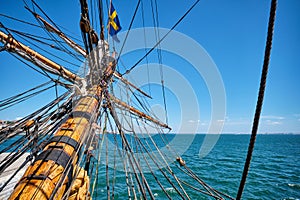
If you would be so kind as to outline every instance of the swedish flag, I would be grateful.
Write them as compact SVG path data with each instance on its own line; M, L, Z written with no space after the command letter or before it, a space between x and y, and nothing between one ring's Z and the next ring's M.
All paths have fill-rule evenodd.
M117 13L115 9L114 8L113 4L111 3L110 7L110 12L108 24L108 29L109 33L111 36L115 36L121 29L121 27Z

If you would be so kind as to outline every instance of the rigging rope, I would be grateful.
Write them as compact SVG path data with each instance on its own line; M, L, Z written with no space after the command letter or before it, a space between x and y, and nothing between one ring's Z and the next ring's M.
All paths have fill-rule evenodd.
M261 76L259 92L257 102L256 108L255 115L252 128L252 132L248 148L247 158L246 159L242 176L236 199L239 200L241 199L246 180L248 173L249 169L255 142L258 128L259 124L260 116L262 108L265 90L269 64L272 45L273 34L275 19L277 3L277 0L272 0L271 5L269 20L268 27L267 39L266 43L264 59L262 72Z
M168 117L167 106L166 99L165 88L164 77L162 65L162 54L160 44L158 50L159 54L158 53L159 58L159 64L161 80L162 93L163 97L164 108L165 112L165 116L166 124L168 124ZM155 0L156 14L157 27L158 27L159 27L158 13L157 2L156 0ZM157 28L157 36L159 40L160 38L160 36L159 29Z
M6 98L7 99L0 100L0 107L2 106L4 102L6 103L11 100L13 100L25 94L35 90L42 87L47 85L51 83L53 81L49 81L44 83L43 83L28 90L14 96Z
M53 39L52 40L66 52L66 53L79 61L81 61L82 60L78 57L79 56L73 53L74 52L69 51L67 47L66 47L56 39L53 35L37 17L36 14L35 10L33 5L33 11L29 8L27 3L25 8L35 17L37 21L49 37ZM32 0L33 4L37 6L38 8L45 16L54 26L58 31L62 33L62 32L59 28L49 16Z
M1 23L1 28L4 28L7 32L10 38L11 37L14 41L15 39L11 33L10 32L8 28L6 27ZM35 69L16 56L10 51L8 51L9 53L25 64L36 71L39 72L39 71ZM53 80L46 71L42 68L40 68L43 72L45 76L46 76L50 79ZM38 65L36 61L34 59L30 54L27 54L30 58L34 64ZM18 40L16 40L16 41L22 49L23 50L26 52L26 50L24 50L22 46Z
M7 28L6 26L6 29L14 33L18 33L19 34L27 37L31 39L35 40L39 42L44 42L41 40L35 39L37 38L49 41L54 41L52 42L56 41L50 38L47 38L42 36L36 35L29 33L21 31L15 30L16 29ZM3 24L1 24L0 27L3 27ZM60 43L64 43L65 42L59 41ZM41 27L42 29L44 28L42 27Z
M99 13L100 29L100 39L103 40L104 40L104 27L103 23L104 24L103 20L104 16L103 18L104 13L103 15L104 12L103 9L103 5L102 0L98 0L98 7Z
M14 20L28 25L35 26L35 27L42 28L42 27L35 24L30 23L16 18L2 14L0 12L0 16Z
M0 104L0 111L4 110L10 107L22 102L35 96L50 89L54 87L56 85L52 85L48 87L35 92L31 94L26 95L26 96L15 99L12 100L7 102L3 103Z
M32 155L34 155L34 151L38 150L38 148L31 145L35 138L30 136L35 136L30 133L29 132L30 127L28 127L28 133L26 136L23 136L18 139L12 144L6 148L2 149L0 152L0 154L7 152L12 152L6 156L1 162L0 167L0 175L3 170L4 170L10 165L18 159L18 157L32 149ZM24 133L25 127L28 121L29 120L35 118L35 119L40 118L40 119L46 116L49 111L60 101L64 99L69 93L67 92L61 96L48 104L37 111L25 117L21 120L10 125L7 129L10 130L10 127L14 127L14 132L10 133L9 135L7 134L1 134L2 137L1 137L0 141L1 145L13 137L18 136L22 133ZM48 123L48 120L52 117L50 116L44 120L40 122L40 124L41 129L43 125ZM45 136L50 135L48 131L41 130L41 133L43 132ZM43 140L44 137L41 135L40 140ZM38 134L37 132L33 134ZM33 128L35 129L35 127L31 127Z
M127 135L125 135L126 128L120 122L115 108L116 106L109 106L111 116L110 118L105 110L106 117L110 124L112 133L116 144L114 151L114 168L111 194L110 196L109 177L113 172L108 170L109 156L108 145L109 135L108 131L103 131L102 141L100 150L98 150L98 161L96 169L96 179L95 177L92 195L95 187L98 183L98 165L100 165L100 159L102 147L105 138L106 140L106 166L107 196L108 200L111 195L114 200L114 193L116 177L116 149L122 159L126 176L126 181L129 199L133 196L136 200L138 195L146 200L149 196L152 200L156 194L153 195L148 180L149 178L144 175L144 167L139 163L144 160L153 177L165 194L167 198L171 199L171 197L163 184L158 180L158 176L151 166L151 162L155 163L161 172L161 173L168 181L180 196L184 199L189 197L182 184L186 184L175 174L175 172L169 163L168 163L170 155L161 152L156 141L155 142L146 128L147 122L143 119L139 119L129 112L129 115L131 120L129 123L126 118L120 120L126 120L130 129L128 132L132 133L131 140L127 139ZM63 120L57 117L52 120L55 122L59 122L48 132L47 125L48 121L43 123L39 127L38 131L47 136L47 133L53 133L61 122ZM141 132L142 126L138 125L140 121L151 140L150 145L146 140L142 140L141 138L134 129L134 119L135 119ZM71 170L70 165L63 170L64 175L60 177L59 181L56 186L50 198L51 199L55 198L56 193L68 177L65 175ZM117 147L119 141L116 139L116 135L110 121L111 117L115 120L115 124L119 130L119 135L121 138L123 152L121 154L120 148ZM80 149L87 150L89 146L82 144L82 147L72 154L69 164L74 161L75 157L75 154L79 155L78 162L79 164L84 158L84 153L80 154ZM131 91L139 104L143 107L144 110L148 110L144 102L139 100L129 87L127 91ZM55 114L61 114L58 108L56 111L49 113L48 119L52 119ZM188 11L172 28L173 30L185 16L199 1L197 1ZM153 48L159 47L160 43L169 33L169 32L162 38L157 37L157 45ZM91 138L92 138L91 134L82 138L83 143ZM161 136L164 132L159 127L154 125L154 126ZM162 63L161 58L161 50L157 48L160 65ZM154 148L158 150L159 154L158 156L151 154ZM70 187L64 195L63 198L67 198L70 193ZM158 27L157 1L155 0L156 9L157 27ZM139 0L132 22L133 22L139 5L141 1ZM96 13L92 11L92 22L95 21L94 16ZM191 171L189 175L197 180L197 178ZM166 168L161 168L160 164L166 164ZM79 174L79 168L76 168L75 174ZM101 123L101 117L98 116L98 123ZM111 104L109 100L109 95L106 95L107 101ZM131 22L127 35L128 35L132 25ZM130 97L127 92L127 98L130 102ZM135 155L136 152L140 152L142 155ZM146 52L146 59L150 52ZM36 193L30 198L33 198L38 194ZM40 187L44 184L44 180L39 186ZM122 48L127 40L125 38ZM39 129L45 125L44 130ZM163 75L161 70L161 76L163 81ZM36 4L33 0L31 4ZM121 109L121 114L125 115ZM219 197L217 193L214 197ZM91 7L96 6L93 3ZM54 81L56 86L58 82ZM94 0L90 0L91 4ZM167 149L171 152L170 148ZM74 180L70 183L73 184ZM50 108L47 112L50 112ZM43 113L43 119L45 116ZM132 180L134 176L135 180ZM132 190L132 196L130 195ZM61 108L62 106L57 105ZM106 127L107 122L105 122Z
M109 174L108 159L108 133L106 132L104 133L103 133L106 137L106 149L105 147L106 151L106 167L105 165L106 171L106 182L107 196L107 200L110 200L110 183Z
M132 167L136 179L139 184L139 188L140 186L144 199L146 196L146 194L144 189L141 184L145 184L146 190L147 188L148 193L153 200L154 198L153 194L141 168L141 167L137 161L127 139L126 136L123 131L122 126L116 114L115 110L112 106L111 102L110 102L109 98L106 97L106 99L109 105L110 113L114 120L117 126L119 132L122 139L122 143L124 146L129 162ZM139 176L138 178L137 173L134 166L136 166L137 170L138 170L142 180L142 182L141 183Z
M73 78L70 78L65 76L64 75L65 71L65 69L61 66L55 63L56 67L59 67L59 69L57 70L50 67L42 61L37 59L36 58L37 53L32 53L36 51L29 49L18 41L19 40L16 40L7 28L2 25L2 29L3 28L8 32L7 37L12 39L11 41L18 44L16 49L15 50L13 46L12 49L14 50L10 51L9 50L11 49L7 49L9 53L13 55L14 53L26 60L31 62L40 68L40 70L42 70L46 76L54 82L56 82L57 81L50 77L50 76L46 71L57 75L62 76L67 80L71 82L73 82ZM70 71L66 70L67 71L70 73L72 73ZM72 74L72 76L77 76L73 74ZM21 60L24 64L25 62ZM42 55L39 56L43 57ZM30 67L30 68L34 69L31 67Z
M122 158L125 175L125 181L126 181L128 196L130 200L131 195L130 191L132 188L134 196L136 197L135 194L134 186L133 185L131 181L129 184L129 177L126 165L126 158L125 160L124 156L120 150L120 149L116 136L116 134L113 134L114 139L116 148L118 151L119 156ZM112 126L112 123L108 117L108 120L111 130L114 130ZM108 113L105 107L105 112L107 117L108 115ZM131 186L132 184L132 187L129 186ZM130 175L131 177L131 174Z
M117 65L118 63L118 62L122 53L124 47L127 40L128 36L133 24L134 20L136 16L136 14L138 10L139 6L141 2L141 0L138 0L138 3L137 4L133 15L128 29L126 33L126 35L124 41L122 45L117 59L116 60Z
M62 61L78 68L81 66L77 64L71 62L66 59L61 58L61 57L54 54L49 51L46 50L38 45L35 44L27 39L23 38L25 37L29 37L28 38L36 41L40 43L48 46L52 48L63 52L69 54L69 52L64 49L63 49L52 44L49 44L40 40L35 39L30 37L31 36L27 36L20 34L20 37L24 39L22 40L29 42L27 43L31 44L42 51ZM67 70L72 71L69 67L64 66ZM60 41L56 40L57 41L52 40L57 43L58 41L60 44ZM17 34L19 34L18 32Z
M144 43L145 48L144 49L145 53L147 53L147 47L146 49L147 44L147 40L145 27L145 23L144 8L143 1L141 1L141 14L143 27ZM149 64L148 57L146 57L147 74L147 76L148 83L150 83L150 77L149 68ZM151 95L151 91L150 84L148 84L148 90L150 97Z
M155 45L141 58L129 69L128 70L127 69L125 73L121 74L122 76L129 73L144 59L161 43L177 26L190 12L200 1L201 0L197 0L186 12L171 28Z

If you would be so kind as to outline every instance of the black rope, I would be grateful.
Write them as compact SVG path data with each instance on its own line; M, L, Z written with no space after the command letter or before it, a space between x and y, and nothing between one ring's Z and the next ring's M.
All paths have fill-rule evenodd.
M261 78L259 92L256 108L255 115L252 128L252 132L248 149L247 157L245 162L244 169L242 177L237 195L236 199L238 200L241 199L242 194L245 184L249 169L253 150L256 138L259 122L264 97L266 82L270 57L271 50L272 46L272 42L273 34L275 19L276 12L277 0L272 0L269 19L268 28L267 38L265 50L264 60Z
M118 156L119 154L120 158L122 158L124 170L126 175L125 176L126 185L127 185L128 196L130 199L130 191L131 189L134 190L134 185L132 185L132 188L129 184L129 179L127 171L125 159L125 155L123 155L120 149L122 148L118 145L118 141L116 135L117 134L113 134L113 136L115 143L116 148L118 151ZM104 110L105 115L106 113L106 118L110 126L110 129L113 130L114 130L112 124L112 123L109 117L108 118L108 114L107 110ZM106 121L104 126L106 127Z
M144 154L145 152L146 151L148 155L153 161L154 162L156 161L152 159L151 154L145 147L143 143L141 141L139 137L134 133L135 142L137 143L136 147L136 149L138 149L137 147L141 147L140 151L146 164L147 164L147 166L150 171L150 172L157 183L162 190L164 192L168 199L172 199L162 184L159 180L157 176L156 176L149 163L147 160L147 159ZM158 167L162 173L164 173L162 169ZM142 150L142 146L145 150L145 151ZM137 151L138 153L138 150Z
M28 155L25 160L18 168L18 169L14 172L13 173L5 183L4 181L4 183L0 188L0 193L8 184L17 174L18 173L23 169L21 168L24 168L29 161L31 161L33 156L32 155Z
M108 134L106 133L102 133L106 135L106 167L105 165L106 173L106 180L107 196L107 200L110 200L110 182L109 173L108 158L108 139L109 141Z
M172 181L167 175L165 171L161 168L162 163L160 162L161 158L158 158L155 154L151 154L151 151L149 152L145 144L147 144L148 148L151 150L151 145L145 139L144 144L136 135L135 133L135 136L142 149L147 153L149 157L157 167L157 168L165 178L171 185L175 190L179 196L183 199L185 199L183 195L175 185ZM165 193L168 198L170 199L168 194L163 187L159 182L159 180L154 176L156 175L152 174L156 181ZM150 141L153 143L153 144L156 148L156 145L152 139L152 137ZM171 172L171 170L166 169L171 173L172 177L174 175L176 175ZM147 159L146 160L144 156L144 160L148 166L148 164ZM151 171L150 165L149 167L150 171ZM158 147L156 150L159 151ZM149 134L149 138L151 137ZM162 154L161 156L163 157Z
M165 121L167 125L168 123L168 116L167 109L166 98L165 91L164 78L162 64L162 58L161 47L159 43L157 50L157 52L159 63L160 72L161 80L161 85L163 100L165 112ZM157 41L161 40L160 39L159 26L158 9L157 2L156 0L152 3L153 1L151 0L152 15L155 29L155 36ZM156 15L154 17L154 6L155 6L155 13ZM152 4L156 4L154 5Z
M50 79L50 80L54 82L54 79L51 77L50 76L44 69L40 68L40 70L39 70L35 68L29 64L27 63L16 55L11 52L9 52L10 54L11 55L24 64L35 71Z
M80 154L81 149L83 149L83 153L86 149L87 151L87 145L84 146L84 150L83 148L83 144L90 139L84 136L80 138L80 144L76 151L75 151L71 154L71 158L68 162L66 166L68 166L64 169L63 173L64 172L62 176L60 178L51 194L50 198L49 198L50 200L54 199L57 192L64 183L67 177L67 175L69 172L70 170L72 173L72 166L76 157L77 156L78 156L78 160L77 163L80 163L83 157L83 154ZM95 113L91 118L92 121L95 121L97 117L97 113ZM80 124L81 122L81 121L84 117L82 113L82 115L77 116L81 118L79 122ZM76 174L74 177L76 177L77 176L79 172L79 168ZM74 184L73 183L75 179L73 179L71 184L70 185L70 186ZM87 104L87 106L91 105L92 101ZM67 196L70 194L68 193L64 194ZM90 127L87 131L89 132L90 131ZM89 136L90 137L91 137L90 133ZM48 176L49 174L45 175ZM74 134L73 132L72 134ZM69 179L68 180L69 182Z
M134 155L132 148L131 148L127 139L125 136L125 134L122 129L122 126L116 114L115 110L112 106L111 102L110 102L109 98L106 97L106 99L108 103L109 106L108 106L111 115L114 120L117 127L122 140L122 144L124 145L126 153L127 153L128 159L135 176L137 183L138 181L139 188L140 188L144 199L146 199L146 192L142 186L142 183L146 185L145 186L147 190L149 195L150 195L151 199L154 199L154 197L149 185L145 177L140 165L137 161ZM134 166L136 166L137 170L138 170L140 175L143 182L141 183L139 176L137 174L136 170Z
M34 0L31 0L31 1L44 15L49 21L50 19L50 21L55 27L56 28L60 31L59 27L54 23L54 22L44 11Z

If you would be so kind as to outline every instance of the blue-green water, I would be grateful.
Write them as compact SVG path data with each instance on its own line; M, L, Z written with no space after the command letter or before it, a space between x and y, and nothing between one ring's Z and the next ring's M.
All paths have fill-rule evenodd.
M250 170L242 199L300 199L300 135L277 135L258 135L257 138ZM185 157L195 167L192 167L202 178L215 188L225 192L235 197L237 192L243 168L248 146L250 135L221 135L221 136L214 148L207 156L201 159L194 152L195 148L191 148L186 152ZM200 141L203 136L198 135ZM193 144L197 147L197 141Z
M274 134L272 135L259 135L258 134L250 170L243 195L243 199L300 199L300 135L292 135ZM235 197L237 192L247 152L250 135L241 135L227 134L221 135L217 143L209 154L203 158L199 158L199 149L203 141L204 135L198 134L195 138L192 144L182 157L183 157L189 167L195 172L207 183L216 189ZM117 180L124 180L121 176L117 175L115 187L115 199L125 199L127 194L126 184ZM106 200L106 184L104 175L102 184L98 184L96 191L96 199L102 198ZM163 193L154 180L149 183L157 199L166 199ZM208 197L200 195L192 190L186 189L192 199L209 199ZM171 194L176 192L170 188L167 188L170 195L179 199L177 196ZM158 171L157 176L161 179L163 184L167 184ZM181 135L183 144L188 135ZM146 178L151 176L151 174L145 174ZM175 136L169 135L170 140Z
M274 134L272 135L258 135L254 151L249 174L243 195L243 199L300 199L300 135L294 135ZM228 194L234 198L237 192L246 156L250 135L241 135L227 134L221 135L215 146L209 154L203 158L199 158L199 149L203 142L205 135L200 134L195 136L193 142L182 157L193 171L208 184L218 190ZM115 181L114 189L115 199L128 199L127 190L123 172L116 172L116 180L110 179L110 189L112 189L112 182ZM107 199L106 184L105 165L99 167L101 172L94 193L93 199ZM149 180L149 184L157 199L166 199L161 189L153 179L151 174L145 173L146 178ZM186 189L192 199L210 199L190 189ZM172 188L167 186L168 193L175 199L180 199ZM155 174L164 185L169 185L160 173L156 170ZM181 137L182 145L184 145L190 135L183 134L175 137ZM164 145L160 137L153 136L161 149ZM174 139L174 134L165 136L170 140ZM1 145L0 149L4 148L9 143ZM102 159L105 163L105 155L102 153ZM112 177L113 170L110 168L109 170Z

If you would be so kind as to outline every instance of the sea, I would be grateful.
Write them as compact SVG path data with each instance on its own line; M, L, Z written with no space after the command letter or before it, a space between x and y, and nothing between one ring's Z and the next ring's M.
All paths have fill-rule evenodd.
M242 198L243 199L283 199L288 200L300 199L300 135L284 134L261 134L257 136L255 146L252 157L251 164ZM191 167L204 181L218 190L228 194L233 197L236 197L246 157L250 138L250 135L242 134L222 134L214 147L208 155L200 159L197 146L201 145L204 135L196 135L196 139L189 149L185 152L184 157L187 163L191 163L194 167ZM207 199L198 197L194 199Z
M257 200L264 199L293 200L300 199L300 134L258 134L256 140L255 147L253 152L250 169L243 194L242 199ZM204 142L206 135L202 134L191 135L185 134L170 134L165 137L171 142L175 137L179 137L179 141L178 147L185 146L189 138L193 137L192 143L188 145L187 149L181 155L187 166L193 170L201 179L214 188L235 198L237 193L247 153L248 145L250 138L250 134L221 134L212 149L204 156L199 156L199 151ZM106 183L105 178L105 165L101 165L98 169L103 172L101 177L98 179L96 187L94 188L93 199L107 199ZM112 182L115 182L114 191L114 199L128 199L127 187L124 181L124 177L118 177L115 179L110 179L110 189L112 189ZM166 198L159 186L155 183L149 183L156 199L166 199ZM191 189L187 188L187 192L191 199L214 199L198 193ZM180 199L172 187L165 188L172 198L176 199ZM161 143L161 138L156 135L153 138L157 143L161 149L165 144ZM168 184L166 180L161 176L158 170L155 172L163 185ZM146 179L153 176L149 173L144 173ZM91 177L93 183L95 177ZM101 157L104 161L106 157ZM96 165L93 165L94 171ZM113 170L109 169L111 174Z
M293 200L300 199L300 134L258 134L256 140L255 147L253 153L249 172L243 194L241 199L258 200L264 199ZM247 153L250 138L250 134L221 134L211 151L204 157L199 156L199 150L205 138L206 134L196 134L192 143L182 156L186 163L201 179L214 188L235 198L238 190ZM120 185L116 184L114 198L117 199L128 199L127 191L125 183ZM98 184L94 195L94 199L107 199L106 184ZM187 189L187 193L189 194L191 199L215 199L198 193L191 189ZM166 197L157 185L151 185L156 199L166 199ZM175 195L176 192L171 188L166 188L171 197L175 199L182 199ZM183 145L191 135L185 134L179 134ZM167 136L170 142L176 136L171 134ZM160 144L160 137L152 137ZM162 176L162 184L167 184ZM145 173L146 178L152 175ZM116 192L119 189L124 192Z

